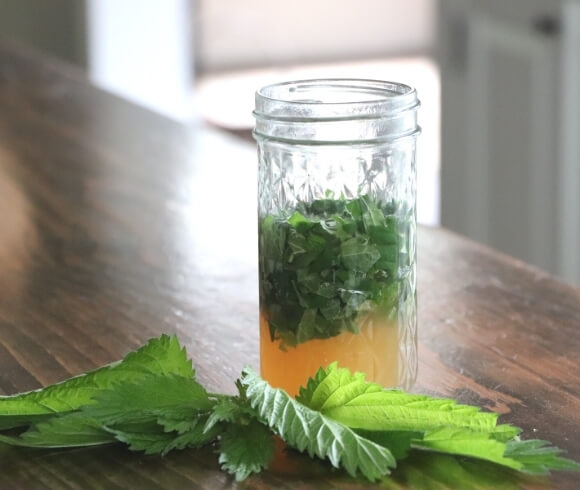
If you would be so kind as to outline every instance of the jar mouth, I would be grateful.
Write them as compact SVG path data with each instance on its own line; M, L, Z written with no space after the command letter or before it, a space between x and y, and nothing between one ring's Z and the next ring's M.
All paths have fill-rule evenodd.
M310 119L317 120L330 120L386 117L393 116L402 111L414 108L419 104L415 89L403 83L366 79L352 79L326 78L283 82L263 87L256 92L256 107L253 116L273 119L302 121Z
M304 143L367 142L394 139L418 133L417 110L420 104L415 89L403 83L367 79L327 78L284 82L266 86L258 90L255 95L255 109L253 113L256 120L254 137L291 141L300 141Z

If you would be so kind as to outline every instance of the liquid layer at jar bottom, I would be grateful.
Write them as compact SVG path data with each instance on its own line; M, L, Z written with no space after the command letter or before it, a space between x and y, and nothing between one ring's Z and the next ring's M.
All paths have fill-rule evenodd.
M367 380L377 383L384 387L395 387L398 383L399 368L398 353L398 329L396 324L377 315L368 315L361 319L358 333L345 332L337 336L326 339L314 339L293 347L287 346L285 351L280 348L280 340L272 341L266 316L260 314L260 357L262 377L275 387L284 389L292 396L297 395L300 387L306 384L307 379L314 375L319 367L324 367L337 360L339 367L349 368L351 372L358 371L365 373Z

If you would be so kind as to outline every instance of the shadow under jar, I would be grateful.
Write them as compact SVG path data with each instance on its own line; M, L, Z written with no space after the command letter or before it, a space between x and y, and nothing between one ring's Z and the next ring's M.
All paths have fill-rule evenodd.
M262 88L256 94L254 137L258 144L259 170L259 261L261 374L267 381L295 395L317 369L337 360L340 367L364 372L368 379L384 386L409 388L416 378L417 362L416 268L416 182L415 145L420 129L417 124L418 98L415 90L403 84L370 80L342 79L320 79L281 83Z

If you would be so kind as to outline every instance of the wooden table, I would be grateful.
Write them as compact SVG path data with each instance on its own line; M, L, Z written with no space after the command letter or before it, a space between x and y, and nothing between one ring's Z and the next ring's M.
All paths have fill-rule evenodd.
M191 354L202 382L211 389L233 392L232 381L245 364L258 365L258 346L255 193L255 151L251 145L201 127L184 127L110 95L90 85L80 73L55 62L4 44L0 49L0 393L9 394L46 385L117 359L149 338L165 332L177 334ZM580 292L538 270L444 230L421 228L419 236L419 377L414 391L454 397L504 414L503 420L523 427L525 437L544 438L569 451L569 456L580 461ZM211 449L170 454L164 458L142 456L116 446L88 450L44 451L19 450L0 446L0 488L212 488L235 487L233 480L220 471ZM248 481L239 488L358 488L360 484L339 473L303 466L304 470L290 475L269 471ZM563 472L548 479L529 479L498 471L496 488L539 487L575 488L580 484L578 475ZM421 478L444 478L449 462L443 458L433 466L404 463L390 483L420 486ZM473 473L474 486L488 487L494 468Z

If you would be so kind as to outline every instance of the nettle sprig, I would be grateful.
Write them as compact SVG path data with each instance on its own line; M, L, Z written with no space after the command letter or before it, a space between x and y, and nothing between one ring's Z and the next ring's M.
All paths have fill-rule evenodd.
M319 370L306 384L295 399L282 390L271 386L249 367L243 370L241 378L236 381L237 395L209 393L196 379L192 363L177 338L163 335L126 356L123 360L43 389L0 398L0 442L12 445L39 448L63 448L93 446L122 442L132 450L164 455L173 450L215 445L221 467L240 481L267 468L274 455L274 435L279 436L289 447L327 461L351 475L376 482L390 473L414 449L464 456L493 463L531 474L545 474L552 470L580 470L580 464L561 457L562 450L542 440L520 440L520 428L505 424L497 425L498 414L480 411L477 407L458 404L453 400L384 389L378 385L366 381L362 373L352 373L333 364ZM15 427L23 429L18 436L13 435Z

